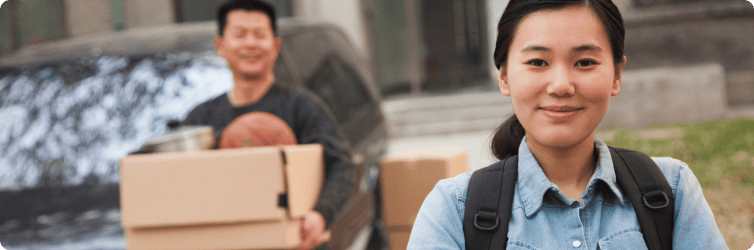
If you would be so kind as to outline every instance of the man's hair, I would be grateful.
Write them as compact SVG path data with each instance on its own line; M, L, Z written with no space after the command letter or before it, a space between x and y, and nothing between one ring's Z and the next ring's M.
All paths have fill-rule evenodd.
M217 13L218 29L219 36L223 36L224 30L227 24L227 17L228 13L235 10L254 11L259 11L265 14L269 17L271 23L271 27L274 34L277 34L276 29L276 20L275 11L272 5L266 2L259 0L231 0L226 2L220 6Z

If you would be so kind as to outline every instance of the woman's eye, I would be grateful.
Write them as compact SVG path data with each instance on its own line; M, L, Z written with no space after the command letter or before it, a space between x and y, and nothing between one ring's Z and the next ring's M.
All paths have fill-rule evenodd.
M597 63L595 61L591 60L581 60L577 62L575 66L580 67L587 67L592 65L596 65Z
M545 60L537 59L533 59L535 60L528 61L527 64L538 67L544 66L548 66L547 62L543 61Z

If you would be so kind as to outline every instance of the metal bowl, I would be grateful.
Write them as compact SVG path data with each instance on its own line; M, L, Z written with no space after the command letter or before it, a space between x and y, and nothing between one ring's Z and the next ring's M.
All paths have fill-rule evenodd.
M213 128L210 126L180 126L167 132L161 136L152 139L145 143L140 152L145 153L170 152L182 152L191 151L212 149L215 143L215 138L213 134Z

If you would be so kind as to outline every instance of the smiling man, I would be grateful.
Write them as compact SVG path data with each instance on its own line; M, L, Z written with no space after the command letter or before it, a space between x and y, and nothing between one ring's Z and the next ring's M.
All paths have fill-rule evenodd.
M212 125L216 132L216 138L220 138L226 127L240 117L251 112L267 112L279 117L292 129L299 144L317 143L323 146L325 163L325 182L318 201L313 210L306 214L301 221L302 249L311 249L319 242L323 232L332 223L335 216L346 202L354 187L355 179L355 167L350 161L351 157L348 143L337 130L335 123L322 106L312 99L309 95L276 85L273 71L275 63L281 48L281 41L276 35L275 13L271 5L261 1L251 0L232 0L222 5L218 11L219 36L216 37L215 42L218 54L226 59L233 78L233 89L227 93L219 96L198 106L190 112L183 124L190 125ZM247 190L252 193L257 190Z

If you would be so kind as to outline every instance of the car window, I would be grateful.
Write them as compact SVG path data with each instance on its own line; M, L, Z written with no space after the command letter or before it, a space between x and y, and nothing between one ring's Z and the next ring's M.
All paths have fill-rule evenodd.
M370 98L363 85L364 84L352 68L347 66L340 58L334 55L330 55L325 58L306 82L307 88L319 95L330 107L339 123L344 124L350 119L362 119L365 114L359 114L361 109L370 102Z
M310 79L322 60L323 61L327 55L334 53L334 49L323 33L310 31L295 34L295 35L284 37L283 42L291 46L284 46L288 48L288 54L296 69L299 76L303 79Z
M282 56L279 56L276 62L274 67L275 83L283 86L290 87L294 86L294 82L286 65ZM286 54L286 49L284 46L281 50L280 55Z

